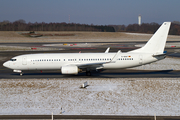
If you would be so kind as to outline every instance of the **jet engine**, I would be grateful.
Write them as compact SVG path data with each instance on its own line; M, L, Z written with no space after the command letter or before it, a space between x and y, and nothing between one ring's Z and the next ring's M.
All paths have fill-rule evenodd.
M62 74L78 74L78 67L76 66L62 66L61 71Z

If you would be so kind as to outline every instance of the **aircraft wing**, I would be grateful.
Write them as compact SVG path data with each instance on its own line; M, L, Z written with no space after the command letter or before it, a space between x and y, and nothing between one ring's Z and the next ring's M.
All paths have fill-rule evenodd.
M80 68L100 68L98 67L103 68L103 64L107 64L107 62L102 62L98 63L94 63L82 64L80 64L76 65Z
M103 68L103 64L114 63L115 63L119 55L120 52L121 54L121 51L119 50L110 61L105 62L101 62L87 63L83 63L69 64L68 66L72 65L73 67L74 65L79 67L80 68L96 68L100 69Z

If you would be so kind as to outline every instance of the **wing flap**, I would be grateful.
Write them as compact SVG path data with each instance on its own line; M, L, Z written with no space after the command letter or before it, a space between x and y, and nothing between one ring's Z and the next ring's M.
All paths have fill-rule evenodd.
M71 64L68 65L73 65L74 67L74 65L80 68L90 68L103 67L103 64L109 63L107 62L95 62L93 63L83 63L85 64L81 63Z

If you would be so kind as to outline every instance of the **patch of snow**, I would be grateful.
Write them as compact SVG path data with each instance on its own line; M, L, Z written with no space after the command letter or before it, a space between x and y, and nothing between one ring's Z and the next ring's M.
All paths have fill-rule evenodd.
M69 115L154 115L155 113L159 116L179 116L180 114L179 110L180 106L180 92L179 94L180 78L111 78L113 79L105 78L88 78L84 79L82 78L78 79L74 79L49 79L51 80L43 79L20 79L22 80L14 79L0 79L0 115L38 115L51 114L52 112L56 115L60 114ZM89 86L85 89L80 89L80 85L85 82L83 81L88 81Z
M151 36L153 35L151 34L139 33L126 33L124 34L133 35L139 35L148 36L146 35Z

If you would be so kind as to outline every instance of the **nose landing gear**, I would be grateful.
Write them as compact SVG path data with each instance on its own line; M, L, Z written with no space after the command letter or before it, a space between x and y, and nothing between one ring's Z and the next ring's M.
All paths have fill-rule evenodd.
M20 76L23 76L23 72L22 73L21 71Z
M23 74L22 70L13 70L13 72L21 73L20 74L20 76L23 76Z

